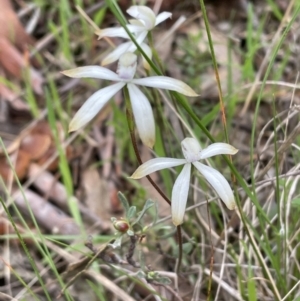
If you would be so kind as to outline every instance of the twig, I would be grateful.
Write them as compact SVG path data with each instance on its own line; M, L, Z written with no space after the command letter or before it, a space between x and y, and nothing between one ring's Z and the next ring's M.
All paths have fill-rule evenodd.
M136 235L132 235L134 236L130 236L130 241L131 241L128 252L125 256L129 264L130 264L134 267L139 268L140 266L133 258L134 253L136 246L137 240L138 242L138 236Z

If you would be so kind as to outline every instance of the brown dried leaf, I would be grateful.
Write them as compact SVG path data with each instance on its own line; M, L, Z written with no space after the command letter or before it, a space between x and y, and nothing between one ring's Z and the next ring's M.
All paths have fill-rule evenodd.
M23 51L27 48L27 45L34 45L34 39L27 34L19 20L18 17L14 11L10 0L1 0L0 21L0 37L6 39L16 46L19 49Z
M22 151L24 148L31 153L32 160L36 162L40 165L42 165L48 161L57 151L53 136L52 131L47 121L42 120L38 122L35 126L26 137L22 139L21 145ZM59 140L62 142L64 141L64 132L61 124L57 123L57 128ZM58 159L55 159L47 168L48 170L53 171L57 169L58 163ZM72 156L72 149L69 145L65 151L68 159ZM34 148L41 148L39 149L34 150Z
M36 162L40 165L42 165L50 159L57 151L51 130L49 124L45 121L38 121L32 129L26 129L13 141L7 146L7 150L15 167L19 179L22 179L27 176L28 167L31 162ZM5 153L0 148L0 174L5 181L11 178L11 169L9 165L6 161ZM57 169L58 163L58 159L54 159L46 169L53 171ZM58 134L63 142L64 135L63 130L60 124L57 124ZM69 145L66 149L67 158L71 158L73 154L72 149ZM16 161L13 156L18 156Z
M24 53L26 53L28 45L34 45L34 40L25 31L13 9L9 0L1 0L0 19L0 65L9 73L17 78L21 78L23 74L29 73L31 85L34 90L37 94L42 94L42 84L44 80L40 73L33 68L29 66L29 60Z
M26 176L28 169L28 168L30 161L30 156L26 153L22 151L20 151L11 156L11 160L18 178L21 180ZM8 180L13 178L13 175L12 170L9 164L5 155L0 155L0 174L4 181L8 181Z
M51 137L46 135L36 134L31 133L22 140L20 147L21 150L29 154L31 159L33 160L37 160L41 158L46 152L50 147L51 143Z

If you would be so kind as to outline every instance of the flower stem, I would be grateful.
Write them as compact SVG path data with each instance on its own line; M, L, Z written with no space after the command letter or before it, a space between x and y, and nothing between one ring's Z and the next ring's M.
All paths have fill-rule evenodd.
M179 248L178 251L178 261L176 267L176 274L179 274L180 269L182 261L183 250L182 246L183 246L182 240L181 225L178 225L177 228L177 232L178 248Z

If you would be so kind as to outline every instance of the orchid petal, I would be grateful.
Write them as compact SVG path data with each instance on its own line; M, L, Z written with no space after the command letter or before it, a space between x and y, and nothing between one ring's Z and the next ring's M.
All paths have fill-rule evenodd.
M129 49L128 47L127 52L135 52L137 48L135 44L131 41L130 44Z
M155 25L155 23L156 17L154 13L149 7L145 6L139 6L135 5L137 6L131 6L127 11L128 14L133 17L137 19L143 23L147 30L151 30Z
M204 177L213 188L228 208L228 209L232 210L236 208L236 205L233 193L231 188L229 184L223 175L218 171L214 169L199 162L194 162L192 163L196 168Z
M101 38L108 37L118 37L128 39L130 39L129 35L123 27L118 27L116 28L108 28L97 30L95 32L96 36L97 34L98 36L99 41ZM131 24L126 25L128 30L132 33L138 33L142 31L145 31L145 27L142 22L137 23L135 22L131 22Z
M142 42L141 47L151 61L152 58L152 51L151 49L147 44L143 43ZM150 66L148 62L145 58L146 57L142 56L143 64L144 68L148 70L150 70Z
M118 60L121 56L123 54L128 51L129 51L129 48L132 44L132 42L130 41L119 45L110 53L102 60L101 65L104 66L114 62Z
M194 90L182 81L168 77L164 76L153 76L151 77L147 77L138 79L134 79L133 78L132 83L149 87L171 90L171 91L175 91L187 96L198 96Z
M127 33L123 27L118 27L116 28L108 28L97 30L95 32L96 35L98 35L98 39L100 39L104 37L117 37L126 38L128 39L129 37Z
M163 12L159 14L156 17L155 26L156 26L167 19L172 17L172 13L168 12Z
M171 206L172 216L172 220L174 225L177 226L183 223L183 221L188 195L189 189L189 185L191 173L191 163L186 163L183 168L176 180L172 191L172 199Z
M120 80L118 75L114 72L106 68L99 66L86 66L84 67L80 67L68 70L62 71L61 73L67 76L74 78L94 78L107 80L118 81Z
M135 42L139 45L141 45L146 37L148 32L146 31L142 31L144 32L139 33L135 39ZM137 49L136 45L135 45L132 40L131 44L132 43L127 51L129 52L133 52Z
M125 53L126 52L134 52L137 48L135 44L131 41L130 41L120 45L116 48L102 60L101 64L102 66L107 65L116 61L121 57L121 55ZM141 44L145 38L147 34L147 32L145 31L141 33L136 38L136 42L139 44ZM143 43L141 46L142 47Z
M127 85L129 93L131 103L134 117L136 126L140 137L143 143L144 144L149 147L152 148L155 142L155 124L152 109L148 99L139 89L138 87L133 84L128 83Z
M235 148L229 144L225 143L213 143L206 148L201 151L200 154L200 158L198 159L205 159L216 155L227 154L233 155L237 153L238 151L239 150Z
M70 123L69 128L69 132L77 130L87 124L90 120L96 116L98 112L99 112L112 96L116 94L126 83L120 82L104 88L96 92L87 99L87 100L75 115Z
M144 40L147 36L148 32L147 31L143 31L137 35L136 42L140 45Z
M139 166L137 169L130 178L135 179L139 179L159 170L174 167L185 164L186 160L185 159L167 158L156 158L148 161Z

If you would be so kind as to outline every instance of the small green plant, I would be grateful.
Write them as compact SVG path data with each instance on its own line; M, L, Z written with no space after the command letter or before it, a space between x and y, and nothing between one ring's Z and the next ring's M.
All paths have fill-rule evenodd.
M119 191L118 196L120 201L124 209L125 213L125 217L120 219L113 217L111 219L114 227L117 231L117 237L114 242L111 246L115 248L121 247L123 237L126 236L132 237L138 234L141 238L146 233L147 227L143 227L142 220L147 211L155 204L151 199L147 200L142 209L141 212L137 212L136 206L130 206L125 196Z

